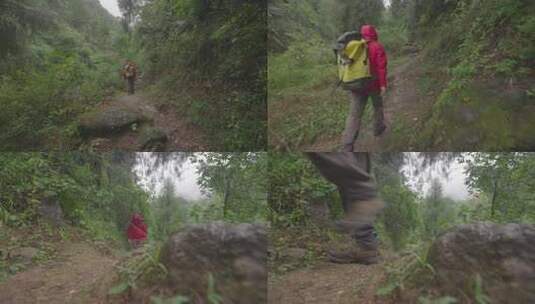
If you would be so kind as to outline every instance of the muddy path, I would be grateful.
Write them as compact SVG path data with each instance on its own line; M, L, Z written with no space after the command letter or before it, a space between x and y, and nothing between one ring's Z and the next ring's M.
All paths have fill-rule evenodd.
M325 253L329 248L343 246L349 240L345 237L328 233L324 230L308 229L304 231L300 229L275 229L271 236L270 259L268 263L270 270L268 281L268 304L370 304L374 303L391 304L386 298L378 298L377 291L387 283L388 270L392 263L398 260L398 256L386 248L380 248L380 262L372 265L350 264L338 264L330 262Z
M0 285L0 303L27 304L38 304L42 303L52 304L75 303L105 303L105 297L111 282L116 279L115 267L119 260L110 254L106 254L83 242L63 244L56 258L41 265L33 267L25 271L16 274Z
M186 117L181 116L173 105L154 101L152 97L143 93L137 93L133 95L124 95L104 100L92 111L83 115L80 119L81 128L87 131L83 135L85 144L91 149L97 151L123 150L130 151L194 151L209 150L208 141L199 127L189 122Z
M363 304L386 303L381 301L375 296L376 290L384 276L384 267L380 264L365 266L366 265L350 264L347 265L324 262L308 268L297 270L287 273L279 277L270 278L268 296L268 304L340 304Z

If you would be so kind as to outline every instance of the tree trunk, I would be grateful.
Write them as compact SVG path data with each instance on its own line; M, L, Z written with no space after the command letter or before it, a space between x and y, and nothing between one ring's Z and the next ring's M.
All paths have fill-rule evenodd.
M498 182L496 179L494 182L494 186L492 198L491 203L491 218L494 218L496 206L496 200L498 193Z

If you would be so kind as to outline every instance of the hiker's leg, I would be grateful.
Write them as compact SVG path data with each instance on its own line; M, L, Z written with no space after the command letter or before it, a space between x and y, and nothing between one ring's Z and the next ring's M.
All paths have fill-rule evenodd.
M352 205L356 203L375 199L377 196L377 191L374 179L370 173L370 161L368 153L361 152L357 153L341 152L327 152L323 153L307 153L307 155L323 176L328 180L336 185L340 191L342 197L347 203L347 212L351 211L355 209Z
M337 222L338 229L351 236L357 243L347 245L351 246L343 250L333 250L328 254L333 262L346 263L362 263L367 264L377 262L378 255L377 248L378 244L373 224L379 212L384 208L384 204L377 194L376 184L370 173L371 169L370 155L366 153L307 153L308 156L324 177L336 185L339 189L344 206L345 215L343 219Z
M134 78L130 77L129 79L128 77L128 93L130 94L134 94Z
M127 93L130 94L131 94L131 85L130 78L126 78Z
M379 92L375 92L370 94L373 103L375 120L374 129L375 136L378 136L382 134L386 128L385 124L384 123L384 114L383 99Z
M355 92L350 92L350 105L349 114L347 118L346 123L345 129L342 136L342 145L345 152L352 152L354 143L357 139L360 128L361 120L366 104L368 97L367 95L358 94Z

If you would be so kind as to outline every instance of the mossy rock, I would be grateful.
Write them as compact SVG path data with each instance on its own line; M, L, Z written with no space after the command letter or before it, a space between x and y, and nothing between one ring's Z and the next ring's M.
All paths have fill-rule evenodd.
M139 146L140 150L145 151L164 151L166 143L168 139L167 134L161 129L153 127L146 126L141 129L138 141Z
M79 125L80 133L84 136L104 136L122 131L129 128L133 123L139 123L150 120L149 117L138 111L124 107L109 107L111 108L102 109L80 116Z

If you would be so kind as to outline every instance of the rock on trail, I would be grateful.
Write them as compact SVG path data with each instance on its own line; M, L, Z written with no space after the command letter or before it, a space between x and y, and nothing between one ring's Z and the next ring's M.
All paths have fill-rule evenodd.
M464 290L475 284L476 276L480 276L481 284L485 294L495 303L535 303L535 225L521 224L509 224L503 225L491 223L478 223L459 226L440 236L434 243L429 253L430 261L436 271L440 291L446 294L455 294L460 290Z
M112 100L103 102L91 111L82 115L78 121L78 127L84 141L88 143L91 149L97 151L108 151L115 149L133 151L193 151L208 150L203 134L198 128L179 116L177 111L174 107L164 103L162 106L157 106L151 102L149 96L139 95L124 95Z
M154 108L143 103L140 97L136 96L123 96L112 102L100 104L94 111L85 114L80 117L79 124L79 128L82 135L87 136L104 136L129 129L134 123L152 122L157 112Z
M267 273L266 267L267 251L267 237L265 227L258 224L232 224L217 222L213 223L189 226L184 231L172 235L162 252L162 262L168 270L169 274L168 278L170 286L176 286L174 292L181 294L195 292L200 295L204 295L208 285L208 278L211 273L213 277L217 292L222 298L221 304L238 304L265 303L267 295L266 291Z
M114 147L130 150L153 151L165 151L166 144L168 137L165 131L153 125L158 116L158 112L155 107L146 103L140 96L132 95L124 95L110 102L101 103L97 108L92 111L81 116L79 120L79 126L80 134L85 138L92 138L90 146L96 150L107 150Z

